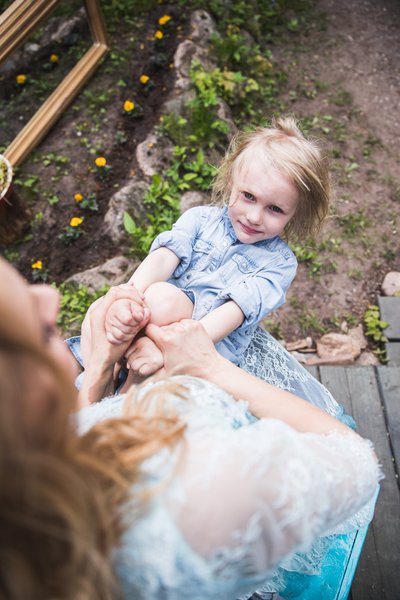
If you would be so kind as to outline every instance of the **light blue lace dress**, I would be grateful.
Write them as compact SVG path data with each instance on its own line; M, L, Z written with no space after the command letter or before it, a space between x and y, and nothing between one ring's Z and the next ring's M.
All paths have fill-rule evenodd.
M133 489L134 498L123 507L125 530L120 546L114 551L114 561L123 592L123 598L139 600L231 600L249 597L255 589L282 593L291 574L313 573L318 568L323 552L325 535L346 531L368 521L371 516L364 508L375 492L380 474L369 443L349 434L300 434L281 422L271 419L256 420L250 415L244 402L235 400L210 383L192 377L174 377L174 381L184 386L186 398L171 393L162 401L166 411L175 411L187 425L182 443L172 449L164 449L145 461ZM83 433L99 420L121 416L124 397L114 396L82 410L78 416L78 428ZM274 375L299 394L298 385L307 387L308 374L299 380L289 369L275 342L271 366ZM157 392L146 408L151 415L161 383L149 383L138 398L125 402L132 411L150 387ZM336 410L334 401L328 396L324 401L329 412ZM140 492L152 492L144 504L139 502Z

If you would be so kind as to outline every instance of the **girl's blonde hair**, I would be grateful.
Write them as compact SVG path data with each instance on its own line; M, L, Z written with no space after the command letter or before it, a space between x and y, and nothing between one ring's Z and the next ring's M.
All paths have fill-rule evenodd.
M118 594L118 586L111 565L110 555L121 534L119 507L129 497L132 484L138 476L142 461L166 445L175 445L182 437L184 426L173 413L167 413L159 407L150 415L146 407L146 397L135 403L135 412L121 418L100 422L81 438L76 435L70 412L76 403L76 392L64 373L26 332L12 305L12 297L3 289L0 295L0 382L1 392L0 417L0 597L9 600L25 598L85 600L114 599ZM34 375L45 370L46 381L50 381L40 398L44 408L43 418L33 425L24 416L33 389L37 394L38 382ZM181 394L176 386L162 387L157 394Z
M257 128L253 131L239 132L232 139L227 152L220 166L212 188L213 201L226 204L229 200L233 179L237 170L244 164L249 150L259 150L261 155L270 164L283 174L287 176L297 189L299 193L299 200L296 212L285 228L285 238L296 240L305 239L316 234L319 230L328 212L331 190L331 185L327 159L316 140L306 138L300 130L295 119L291 117L273 119L271 128Z

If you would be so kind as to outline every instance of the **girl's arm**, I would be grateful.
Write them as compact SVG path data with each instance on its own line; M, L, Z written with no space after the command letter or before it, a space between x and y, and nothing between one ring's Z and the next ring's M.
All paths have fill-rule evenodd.
M223 304L199 320L210 337L214 344L220 341L242 324L245 317L239 306L233 301L228 301Z
M149 254L140 264L130 279L128 283L133 284L139 291L144 292L151 284L156 282L165 281L170 278L180 262L180 258L172 251L165 247L160 247Z

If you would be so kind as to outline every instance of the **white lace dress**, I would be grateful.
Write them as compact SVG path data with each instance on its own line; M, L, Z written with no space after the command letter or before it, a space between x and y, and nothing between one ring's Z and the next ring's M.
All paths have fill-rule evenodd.
M172 449L164 449L143 463L139 479L133 487L136 499L140 492L153 491L143 507L134 499L123 507L125 530L120 547L115 549L114 559L124 598L139 600L233 600L241 596L246 598L257 588L278 590L286 571L308 572L317 565L318 557L313 560L313 544L318 538L333 531L348 531L346 521L364 506L375 493L380 473L369 444L352 434L332 432L328 435L300 434L281 422L271 419L254 420L250 417L245 402L237 402L218 388L199 379L188 377L174 377L187 389L186 400L172 394L166 399L167 407L174 410L187 425L182 444ZM115 395L85 409L78 415L78 426L83 433L100 419L121 416L124 398ZM370 517L360 510L361 523Z

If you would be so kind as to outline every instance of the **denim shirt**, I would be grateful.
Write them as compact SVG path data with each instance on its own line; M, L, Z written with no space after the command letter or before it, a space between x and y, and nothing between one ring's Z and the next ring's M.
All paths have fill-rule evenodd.
M259 321L265 318L267 314L284 304L286 292L296 273L297 260L287 244L278 236L251 244L244 244L238 240L228 215L227 207L201 206L187 210L177 221L171 230L161 233L153 242L150 252L164 246L176 254L180 262L169 281L187 294L194 304L193 318L198 320L227 301L232 300L239 306L245 317L242 324L216 345L217 350L224 356L236 364L238 364Z

